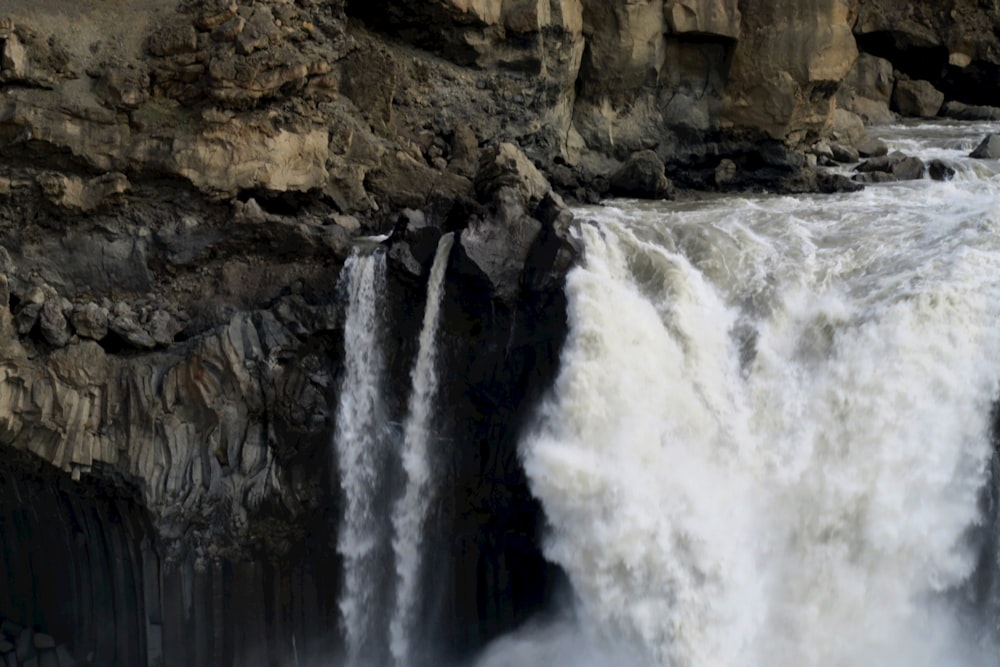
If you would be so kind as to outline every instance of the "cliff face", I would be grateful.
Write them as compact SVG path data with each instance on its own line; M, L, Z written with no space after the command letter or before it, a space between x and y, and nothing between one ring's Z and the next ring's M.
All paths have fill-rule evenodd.
M886 0L629 0L248 0L0 1L0 445L2 495L37 498L61 533L116 546L88 556L101 564L121 548L129 586L81 575L75 586L80 627L139 628L136 643L118 645L111 635L57 638L107 664L244 664L336 649L337 558L333 538L340 501L329 450L342 371L343 300L336 290L342 266L358 236L387 232L396 346L391 352L397 394L406 386L434 243L442 232L457 232L446 292L441 420L454 443L438 453L449 471L429 540L444 557L424 633L459 656L519 621L545 601L557 576L541 559L536 536L541 520L516 457L517 436L553 377L565 326L560 280L575 258L569 211L550 187L583 201L607 194L615 171L638 152L654 168L657 193L669 194L662 164L676 180L721 187L720 164L761 177L729 180L733 187L817 188L789 149L807 148L829 131L838 89L845 78L884 107L902 75L929 80L955 101L994 104L999 10L982 2L902 3ZM0 598L0 617L67 634L75 621L60 614L57 587ZM0 515L4 541L23 541L32 557L2 560L8 580L37 577L47 542L35 542L30 520L12 510ZM131 603L83 609L89 586L127 588Z

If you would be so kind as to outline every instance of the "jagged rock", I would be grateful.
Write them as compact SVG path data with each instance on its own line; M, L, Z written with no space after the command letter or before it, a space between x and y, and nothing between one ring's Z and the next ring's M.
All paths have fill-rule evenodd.
M33 329L38 319L47 297L46 290L38 286L33 286L22 296L21 300L14 313L14 321L18 335L26 335Z
M944 104L939 113L942 116L959 120L976 121L1000 121L1000 107L980 105L969 105L956 101L949 101Z
M150 95L150 80L148 70L143 66L130 65L119 67L108 66L104 71L95 85L95 91L105 104L115 109L124 110L136 109L148 100Z
M471 179L475 177L479 162L479 149L477 137L469 125L465 123L460 123L455 126L451 142L451 159L447 165L453 172Z
M726 117L741 126L753 127L777 139L823 130L830 118L831 98L836 93L836 84L848 74L858 52L851 25L854 17L851 7L840 0L817 0L809 4L809 21L803 21L802 6L798 4L761 2L740 4L742 14L740 39L735 47L729 78L732 83L727 89Z
M45 339L52 345L56 347L66 346L72 335L65 315L72 307L68 300L59 297L46 300L40 312L39 319L39 329Z
M716 186L723 186L731 182L736 178L737 166L733 160L727 159L722 159L714 171L714 178Z
M209 192L232 196L244 189L266 189L276 191L305 191L324 187L327 179L326 163L329 137L327 131L317 128L281 129L270 128L262 124L235 120L195 136L180 136L175 139L168 164L169 170L190 180L196 187Z
M75 309L72 318L72 325L78 336L95 340L102 340L107 334L108 330L109 314L107 309L95 303L91 302Z
M508 143L500 143L490 147L483 152L474 182L476 193L482 202L489 201L501 188L510 188L515 192L522 206L527 207L530 202L538 203L551 188L547 180L516 145Z
M970 154L970 158L981 159L1000 159L1000 134L990 134L984 138Z
M265 5L256 5L246 22L245 26L239 33L236 39L238 51L244 55L249 55L256 50L267 48L280 39L281 32L270 9Z
M616 171L610 177L610 186L612 194L619 196L658 199L672 198L673 194L673 185L665 174L665 168L663 163L654 151L648 150L634 154Z
M156 344L165 346L173 343L176 336L183 328L181 324L168 312L161 310L156 310L150 317L146 327L150 336Z
M937 90L930 82L921 80L899 80L896 84L893 94L892 101L894 108L904 116L921 117L935 117L944 102L944 94Z
M361 226L361 222L355 216L340 214L332 214L329 219L330 222L341 227L349 232L354 233L360 230Z
M162 26L150 36L148 44L149 52L154 55L164 57L193 52L197 50L198 44L197 34L193 25L184 23L180 24Z
M954 168L943 161L938 159L933 159L928 165L928 173L933 180L943 181L950 180L955 176L956 172Z
M881 173L890 174L893 180L913 180L922 178L925 170L923 162L918 158L905 155L897 151L885 156L874 157L862 163L855 168L859 174ZM882 179L878 175L869 178Z
M860 158L860 154L858 150L850 146L835 143L830 145L831 151L831 156L834 161L841 163L852 163L857 162Z
M43 193L53 204L75 212L92 212L114 195L119 195L127 191L130 185L126 175L119 173L109 173L86 180L80 177L49 173L39 175L37 181Z
M669 31L677 34L690 33L696 35L718 35L735 39L740 36L741 14L736 0L668 0L664 7Z
M142 349L153 349L157 343L140 323L136 314L127 304L120 303L115 306L114 311L109 320L109 330L122 338L125 342L134 347Z

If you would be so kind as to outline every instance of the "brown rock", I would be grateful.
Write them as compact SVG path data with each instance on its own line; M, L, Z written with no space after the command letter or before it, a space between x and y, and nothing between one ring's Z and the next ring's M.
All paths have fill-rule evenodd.
M892 99L894 108L903 116L918 117L932 117L936 116L944 101L944 94L939 91L929 82L920 80L901 80L896 83Z

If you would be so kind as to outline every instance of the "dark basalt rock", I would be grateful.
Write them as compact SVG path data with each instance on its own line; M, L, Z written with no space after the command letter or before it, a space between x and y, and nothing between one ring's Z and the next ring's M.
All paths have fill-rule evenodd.
M635 153L617 170L609 176L610 193L616 196L652 199L671 199L674 195L674 187L670 180L666 177L664 163L654 151L648 150Z
M923 178L925 166L919 158L905 155L899 152L895 152L886 156L874 157L858 165L855 170L859 173L855 179L864 182L886 182L896 180L913 180Z
M970 154L970 158L981 159L1000 159L1000 135L992 134L984 138Z
M938 159L933 159L928 165L928 174L933 180L942 181L950 180L956 175L956 171L954 168L943 161Z

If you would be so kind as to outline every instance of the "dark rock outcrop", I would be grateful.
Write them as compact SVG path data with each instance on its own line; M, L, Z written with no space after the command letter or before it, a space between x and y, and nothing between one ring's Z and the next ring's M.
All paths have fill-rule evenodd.
M618 196L654 199L667 199L673 196L673 185L666 176L663 162L653 151L648 150L633 154L620 168L611 174L609 181L611 194Z
M918 80L899 80L896 84L892 98L893 107L904 116L921 117L925 118L936 116L945 100L944 94L939 91L929 82Z
M984 138L970 154L970 157L978 159L1000 159L1000 135L992 134Z

